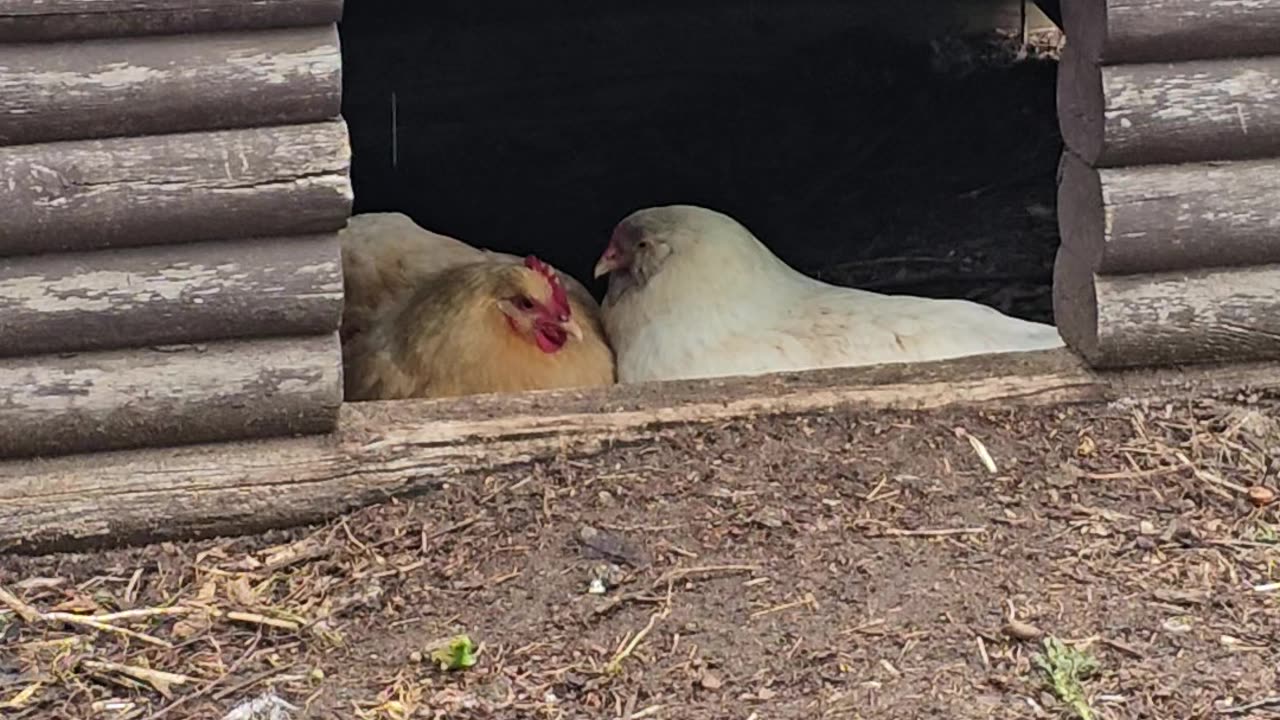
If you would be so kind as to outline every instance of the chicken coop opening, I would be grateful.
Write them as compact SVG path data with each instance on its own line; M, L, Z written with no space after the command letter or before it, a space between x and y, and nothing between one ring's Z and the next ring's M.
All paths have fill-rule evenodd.
M1017 318L1052 324L1051 278L1058 238L1055 177L1062 146L1056 117L1055 82L1061 33L1030 0L859 2L808 0L786 3L734 1L631 3L609 1L536 3L448 0L425 8L349 2L340 27L343 57L343 112L351 135L355 213L401 211L424 228L488 249L538 257L582 282L600 300L607 285L592 272L616 222L639 207L696 204L726 213L744 224L783 261L805 274L835 284L886 293L973 300Z

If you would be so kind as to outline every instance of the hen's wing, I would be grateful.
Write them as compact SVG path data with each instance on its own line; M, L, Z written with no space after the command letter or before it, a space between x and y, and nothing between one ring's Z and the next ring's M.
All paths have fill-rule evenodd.
M358 334L342 345L344 373L344 398L348 401L412 398L418 380L405 374L392 357L392 347L387 338L375 328Z
M886 296L859 290L831 287L801 287L753 313L749 322L740 323L707 344L691 339L678 361L682 368L662 368L662 372L696 376L747 374L890 363L934 361L976 354L1046 349L1063 346L1055 327L1004 316L993 308L963 300L939 300L906 296Z
M865 291L831 286L814 286L807 297L790 305L775 327L809 350L807 361L817 366L932 361L975 354L1046 349L1063 345L1055 327L1007 316L990 307L966 300L926 298L900 295L882 295Z
M424 229L406 215L396 212L361 213L349 219L348 226L340 232L343 259L345 302L342 324L342 338L350 338L368 328L370 318L391 301L433 273L463 264L485 260L521 264L524 258L510 254L477 248L454 238ZM556 269L570 295L585 311L594 326L599 326L599 307L587 289L574 278Z

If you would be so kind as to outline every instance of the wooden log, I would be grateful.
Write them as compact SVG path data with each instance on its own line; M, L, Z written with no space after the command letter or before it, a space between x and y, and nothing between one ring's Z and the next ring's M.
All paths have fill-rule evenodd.
M0 148L0 187L5 187L5 222L0 223L0 255L20 254L178 243L239 237L300 235L332 232L344 227L354 199L349 177L350 150L345 122L339 120L321 123L128 138L77 141Z
M1109 64L1155 62L1280 54L1280 4L1268 1L1144 0L1068 0L1062 4L1063 25L1070 42L1088 58Z
M341 60L336 27L326 26L243 33L100 40L36 44L0 45L0 145L92 138L316 122L338 117L341 106Z
M563 455L582 457L618 444L644 441L666 428L694 423L714 423L758 415L825 412L838 408L866 410L939 408L951 404L1037 405L1102 399L1105 390L1072 354L1060 351L962 359L941 363L818 371L784 375L460 398L451 400L350 403L343 406L337 433L328 436L280 441L213 445L0 463L0 552L97 543L235 533L314 521L393 496L430 490L445 482Z
M0 42L39 42L58 40L164 34L183 34L333 24L342 18L343 0L0 0Z
M1188 61L1179 63L1100 66L1069 43L1062 54L1057 83L1059 123L1066 146L1092 166L1109 166L1265 158L1280 155L1280 56Z
M0 457L19 457L325 432L334 428L341 399L340 352L336 333L302 338L281 338L105 352L66 356L47 355L0 359Z
M1083 259L1092 272L1104 274L1132 274L1214 267L1260 265L1280 262L1280 160L1271 160L1093 169L1071 153L1064 153L1058 197L1059 228L1063 246Z
M0 264L0 356L97 350L239 338L324 334L338 329L343 301L343 284L340 248L336 234L287 239L276 238L200 243L19 257Z
M1230 269L1208 269L1136 275L1107 276L1091 273L1086 260L1060 247L1055 264L1053 294L1055 322L1067 345L1084 356L1094 367L1109 368L1280 359L1280 265Z
M429 401L344 404L336 433L319 437L135 451L0 463L0 552L29 552L247 532L319 521L389 497L427 492L446 482L464 482L556 457L583 457L626 443L649 442L669 428L767 415L842 412L872 416L886 409L929 410L948 406L980 408L1095 402L1136 397L1161 402L1194 391L1214 392L1280 388L1280 376L1274 365L1095 374L1067 350L1058 350L904 366L864 367L752 378L734 378L682 383L626 385L588 391L563 391Z

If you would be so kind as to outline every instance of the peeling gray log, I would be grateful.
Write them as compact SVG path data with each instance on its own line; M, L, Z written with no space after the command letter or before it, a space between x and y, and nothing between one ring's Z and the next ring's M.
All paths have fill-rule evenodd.
M340 21L343 9L343 0L0 0L0 42L24 42L163 34L181 34L333 24Z
M50 459L36 462L0 462L0 552L43 547L245 532L320 520L395 495L415 493L543 459L591 455L619 443L646 442L666 428L774 414L828 412L834 410L925 409L956 405L1026 406L1101 400L1107 391L1069 352L1051 351L908 365L854 368L759 377L618 386L589 391L577 390L480 396L441 401L345 403L335 435L305 439L201 446Z
M1063 349L907 365L849 368L759 377L612 386L608 388L469 397L448 400L348 403L341 408L337 432L327 436L119 452L0 463L0 552L33 552L249 532L325 520L364 505L430 491L448 483L478 482L499 472L517 473L532 462L586 457L620 444L651 443L670 428L772 415L839 412L872 417L886 409L926 411L950 406L950 417L966 408L977 416L983 406L999 408L1103 402L1123 398L1160 403L1201 392L1219 394L1280 389L1280 377L1272 364L1094 373L1073 354Z
M341 62L336 27L327 26L245 33L101 40L0 46L0 145L316 122L338 117L341 105Z
M334 428L341 400L340 351L336 333L320 336L228 342L59 356L34 356L0 359L0 457L22 457L327 432Z
M4 222L0 224L0 255L6 255L178 243L241 237L285 236L333 232L344 227L354 199L349 177L350 150L345 122L339 120L322 123L128 138L76 141L0 148L0 188L5 190Z
M1093 272L1104 274L1131 274L1215 267L1260 265L1280 262L1280 160L1164 165L1093 169L1071 153L1064 154L1058 197L1059 228L1063 246L1082 258Z
M1062 5L1063 26L1070 42L1088 58L1110 64L1154 62L1280 54L1280 4L1269 0L1066 0Z
M1094 367L1105 368L1171 365L1194 363L1280 360L1280 265L1117 276L1091 274L1086 260L1060 247L1055 264L1053 295L1055 322L1067 345L1083 355Z
M98 350L240 338L324 334L338 329L343 302L343 283L340 248L336 234L298 238L269 238L17 257L0 263L0 356Z
M1068 42L1059 67L1057 90L1060 126L1066 146L1094 167L1265 158L1280 155L1280 56L1190 61L1168 64L1098 66Z

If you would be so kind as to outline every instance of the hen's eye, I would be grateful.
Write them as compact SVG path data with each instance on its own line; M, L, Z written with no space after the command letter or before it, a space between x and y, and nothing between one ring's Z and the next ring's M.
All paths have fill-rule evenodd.
M519 309L526 311L533 309L534 305L532 301L527 297L521 296L516 299L516 304Z
M637 248L642 249L647 249L649 246L649 242L646 240L640 240L637 244Z

